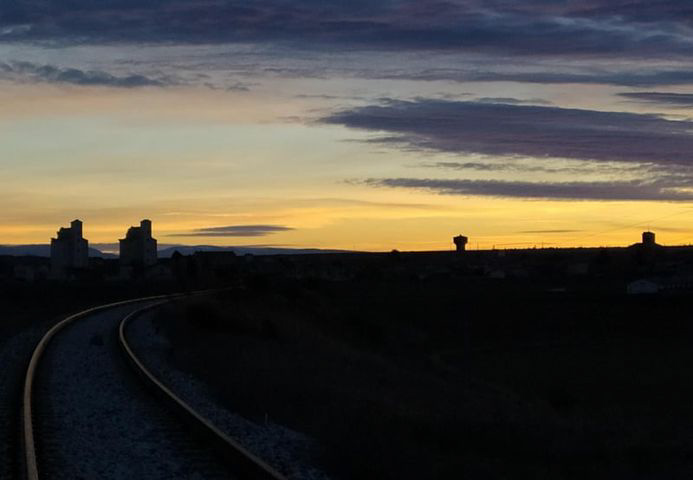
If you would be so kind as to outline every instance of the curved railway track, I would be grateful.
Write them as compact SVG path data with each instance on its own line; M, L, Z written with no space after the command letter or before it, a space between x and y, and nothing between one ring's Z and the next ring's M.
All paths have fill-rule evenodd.
M152 374L145 366L141 359L135 354L127 339L127 328L129 323L144 312L159 305L155 304L137 310L128 315L119 324L119 343L133 369L153 391L175 411L179 417L203 437L234 466L234 472L244 479L273 480L283 480L284 476L246 449L238 442L226 434L196 411Z
M138 299L96 307L66 318L46 333L35 348L26 373L22 403L22 455L24 475L27 480L90 478L146 478L150 479L193 478L284 479L281 475L247 451L187 405L148 371L127 343L127 324L138 315L179 296L173 295Z

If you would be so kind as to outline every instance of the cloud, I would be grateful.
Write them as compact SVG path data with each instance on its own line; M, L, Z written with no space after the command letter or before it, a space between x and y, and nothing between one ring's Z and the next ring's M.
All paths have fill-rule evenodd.
M251 90L251 87L257 85L256 83L242 82L236 81L236 82L216 84L212 82L206 81L202 83L203 86L212 90L222 90L228 92L247 92Z
M604 84L644 88L659 86L693 84L693 8L671 0L651 2L631 1L552 2L537 0L520 2L463 0L384 0L380 2L331 0L211 0L147 0L110 0L101 3L88 0L12 0L0 3L0 43L28 44L51 47L100 45L199 48L208 53L217 47L218 57L208 57L209 63L188 59L196 68L235 69L241 74L325 78L340 76L370 78L467 82L513 82L547 84ZM86 85L141 86L170 83L168 79L134 75L118 76L112 73L68 69L43 75L65 79L64 83ZM247 91L248 84L238 81L227 86L208 81L209 88L227 88L234 91ZM479 100L510 104L518 100L492 97ZM240 58L228 48L232 44L249 56ZM371 52L383 60L372 62ZM435 68L443 64L462 67ZM539 98L528 103L544 104ZM388 52L387 60L380 53Z
M487 172L524 172L558 174L567 174L594 173L594 172L615 174L632 173L636 173L644 171L651 173L671 173L669 168L663 172L656 172L656 167L644 165L601 164L590 162L581 162L581 166L554 166L530 165L523 163L496 163L474 162L441 162L423 163L417 166L432 168L446 169L464 171L469 170Z
M658 105L674 107L689 107L693 106L693 94L681 93L655 92L623 92L618 94L620 96L637 102L657 104Z
M0 63L0 77L14 81L65 84L83 86L100 86L120 88L159 87L174 84L170 79L157 79L138 74L132 74L121 76L114 75L107 72L95 70L86 71L75 68L63 68L50 65L38 65L28 62L12 62L8 63Z
M548 85L610 85L639 88L693 84L693 68L686 62L675 63L681 68L664 67L635 61L606 66L602 63L583 59L578 68L552 63L538 64L527 62L527 58L507 57L493 60L497 65L490 69L488 59L495 58L488 55L474 59L464 58L463 67L435 67L452 62L449 56L436 57L433 53L424 63L417 62L421 57L396 57L393 52L389 62L381 57L379 63L372 64L371 57L358 54L365 65L355 68L347 62L344 66L332 61L302 64L303 66L274 66L259 68L263 73L274 76L294 78L315 78L352 77L379 80L419 81L469 83L509 82ZM509 97L482 97L476 101L494 103L535 104L546 105L551 103L543 99L521 100ZM461 93L457 97L471 94ZM475 68L467 65L475 63Z
M250 83L242 82L233 82L232 84L226 85L224 89L227 91L232 92L246 92L250 91L251 84Z
M194 230L189 232L167 235L167 236L190 237L255 237L264 236L276 233L294 230L293 228L284 226L274 225L241 225L237 226L208 227Z
M450 69L429 69L421 71L385 71L366 73L366 75L376 78L395 80L442 81L450 81L463 83L470 82L509 82L543 84L576 84L599 85L613 85L627 87L646 87L693 84L693 69L653 69L649 66L647 71L626 68L610 71L602 69L585 73L578 73L567 71L558 71L554 68L550 71L543 70L529 71L507 71Z
M323 123L343 126L379 134L370 141L402 149L420 151L435 151L459 154L478 154L494 156L516 156L540 158L561 158L586 161L689 166L693 165L693 121L671 121L658 115L559 108L560 107L495 104L473 102L421 99L413 101L391 100L378 104L337 111L321 119Z
M526 104L547 105L551 105L552 102L542 99L537 98L533 99L519 99L508 97L482 97L477 99L474 101L481 103L490 103L497 104L495 103L506 104L513 104L517 105Z
M624 181L602 182L532 182L489 180L443 179L386 178L382 179L367 179L362 182L370 186L426 190L448 195L504 197L531 199L588 200L603 200L688 201L693 201L693 191L680 190L665 182Z
M524 234L552 234L573 233L577 233L582 232L582 230L564 229L552 229L554 230L548 229L550 230L526 230L518 232Z
M247 43L331 50L498 52L520 55L622 56L644 58L681 56L690 57L692 43L688 28L691 23L691 9L671 0L645 3L640 1L624 2L591 1L587 3L534 1L522 2L455 0L387 0L378 2L331 0L258 0L251 2L236 0L201 1L197 0L151 0L144 2L129 0L92 1L14 0L0 4L0 41L45 41L77 44L92 43L169 43L188 44Z

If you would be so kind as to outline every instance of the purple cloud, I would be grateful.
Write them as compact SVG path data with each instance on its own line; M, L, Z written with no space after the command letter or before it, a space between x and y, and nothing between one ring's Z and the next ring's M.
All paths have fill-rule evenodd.
M126 0L57 2L49 0L16 0L0 5L0 41L43 41L73 43L138 43L145 42L191 44L227 43L267 43L312 49L341 50L420 50L498 53L530 56L547 55L653 57L690 57L693 44L685 28L691 25L691 7L672 0L659 2L625 1L558 2L532 1L523 2L455 0L443 1L394 0L380 2L329 0L259 0L251 2L236 0L205 2L194 0L152 0L145 2Z
M254 237L270 235L270 234L294 230L290 227L277 225L239 225L235 226L207 227L183 233L168 235L170 236L193 237Z
M686 201L693 201L693 192L679 190L665 182L623 181L588 182L536 182L485 180L449 179L383 178L385 179L367 179L362 182L370 186L426 190L447 195L457 195L503 197L531 199L586 200L613 200Z
M323 123L338 125L381 134L371 141L398 148L413 150L500 156L519 156L541 158L551 157L602 162L618 162L689 166L693 165L693 122L669 120L657 115L559 108L560 107L495 104L474 102L420 99L413 101L390 100L379 104L338 111L322 119Z

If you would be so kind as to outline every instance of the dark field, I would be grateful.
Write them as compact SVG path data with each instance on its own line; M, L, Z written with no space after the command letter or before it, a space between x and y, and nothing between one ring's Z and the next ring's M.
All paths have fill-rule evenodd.
M689 295L640 297L592 292L552 293L523 281L482 279L445 281L258 281L210 299L181 302L161 313L158 321L173 343L172 357L178 366L205 379L229 407L257 420L268 418L315 437L322 448L316 454L320 464L335 478L689 478L693 471L693 399L692 300Z
M0 309L2 316L0 323L0 344L14 334L30 326L48 325L70 314L95 306L132 298L178 292L179 287L174 284L147 284L119 283L105 284L101 282L86 281L80 282L52 282L46 281L29 283L14 281L0 281Z

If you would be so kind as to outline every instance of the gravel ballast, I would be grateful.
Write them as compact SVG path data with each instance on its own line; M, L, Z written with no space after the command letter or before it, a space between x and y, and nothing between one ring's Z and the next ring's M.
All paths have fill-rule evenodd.
M131 371L118 347L117 328L120 321L127 313L141 307L141 303L112 309L80 319L68 326L52 340L42 358L35 387L35 419L39 464L46 476L53 479L220 479L232 478L225 465L186 431L170 413L162 407Z
M310 437L269 421L259 423L251 421L225 408L206 385L190 374L179 370L168 361L171 347L165 338L159 334L152 320L154 313L147 313L132 320L126 332L128 343L149 371L178 396L225 433L235 439L247 449L290 479L325 480L329 478L325 473L311 464L311 457L316 449L315 443Z

